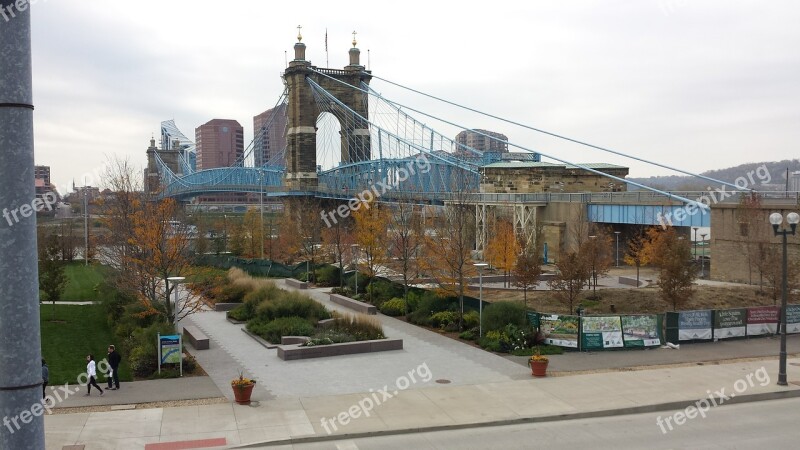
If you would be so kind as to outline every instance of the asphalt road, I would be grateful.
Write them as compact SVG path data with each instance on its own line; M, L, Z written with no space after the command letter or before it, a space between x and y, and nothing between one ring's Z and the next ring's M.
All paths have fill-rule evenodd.
M721 406L709 409L704 418L699 415L678 425L660 427L656 419L674 415L675 411L603 418L493 427L486 427L402 435L393 435L276 447L286 449L319 450L334 449L338 450L443 449L523 449L546 448L639 449L674 449L678 448L735 449L768 448L772 450L799 448L800 430L797 426L797 412L800 407L800 399L786 399Z

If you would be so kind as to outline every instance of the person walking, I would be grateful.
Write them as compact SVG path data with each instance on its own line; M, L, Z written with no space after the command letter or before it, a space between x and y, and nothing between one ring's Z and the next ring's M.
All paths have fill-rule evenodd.
M87 369L86 373L89 378L87 385L87 392L84 396L90 396L92 386L93 386L100 391L100 396L103 396L104 392L97 383L96 378L97 375L96 370L96 364L93 355L90 354L86 356L87 362Z
M113 344L108 346L108 354L107 358L111 371L108 378L107 390L117 390L120 388L119 375L119 366L121 362L121 357L119 353L115 351L115 347Z
M45 399L46 395L46 389L48 385L49 381L49 369L44 358L43 357L41 361L42 363L42 374L43 384L42 382L43 390L42 399Z

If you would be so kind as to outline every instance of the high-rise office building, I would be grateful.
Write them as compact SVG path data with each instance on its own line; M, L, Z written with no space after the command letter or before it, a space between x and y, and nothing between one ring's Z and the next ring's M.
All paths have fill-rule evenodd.
M51 185L50 167L46 166L36 165L34 173L35 177L35 194L37 198L42 198L46 193L55 190Z
M268 110L258 115L253 117L254 129L254 149L255 166L260 166L264 164L269 163L276 165L285 165L285 158L276 157L285 150L286 145L287 107L286 102L274 108Z
M229 167L235 164L244 155L244 143L243 128L236 120L222 119L214 119L195 129L196 135L195 139L197 159L197 170L202 170L220 167Z
M465 130L461 132L456 136L455 141L459 144L470 147L481 152L496 152L503 153L508 152L508 137L500 133L479 129L474 130Z

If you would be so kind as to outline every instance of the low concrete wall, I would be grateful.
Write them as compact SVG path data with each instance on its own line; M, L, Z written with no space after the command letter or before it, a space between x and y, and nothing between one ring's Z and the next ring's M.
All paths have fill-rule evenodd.
M297 289L308 289L308 284L307 282L303 282L292 278L287 278L285 281L286 285Z
M378 340L321 345L306 347L297 345L283 346L285 345L278 346L277 351L279 357L283 360L293 360L326 357L333 356L386 351L399 350L403 350L403 343L402 339L384 339Z
M303 344L307 342L311 339L306 336L283 336L281 339L281 345Z
M214 306L214 311L223 312L225 312L233 310L242 305L242 303L216 303Z
M320 320L317 324L317 327L321 329L328 329L332 328L335 323L335 319L322 319L324 320Z
M330 299L332 302L364 314L374 315L377 314L377 308L373 305L358 301L341 295L335 294L330 294Z
M642 285L643 284L641 281L637 282L638 281L634 278L624 277L620 276L619 278L618 276L618 281L620 284L638 287Z
M183 327L183 335L185 339L189 341L196 350L202 350L209 349L210 345L209 339L200 329L195 326L188 325Z

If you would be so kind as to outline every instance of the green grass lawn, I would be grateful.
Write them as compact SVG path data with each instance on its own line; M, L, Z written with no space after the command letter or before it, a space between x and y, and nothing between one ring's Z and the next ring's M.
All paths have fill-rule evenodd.
M95 286L102 282L108 269L104 266L96 264L92 264L85 266L83 262L77 262L75 263L69 263L65 268L65 272L68 279L68 282L62 296L62 301L99 301L97 294L94 290Z
M101 305L55 305L55 318L58 322L53 322L53 305L45 303L41 305L40 318L43 356L47 361L50 372L50 385L68 383L75 384L78 375L86 371L86 355L92 353L98 362L107 356L107 346L112 343L112 330L108 327L105 313ZM120 372L120 381L132 381L126 359L126 355L122 355L123 359ZM106 379L104 375L98 374L98 383L105 383Z

